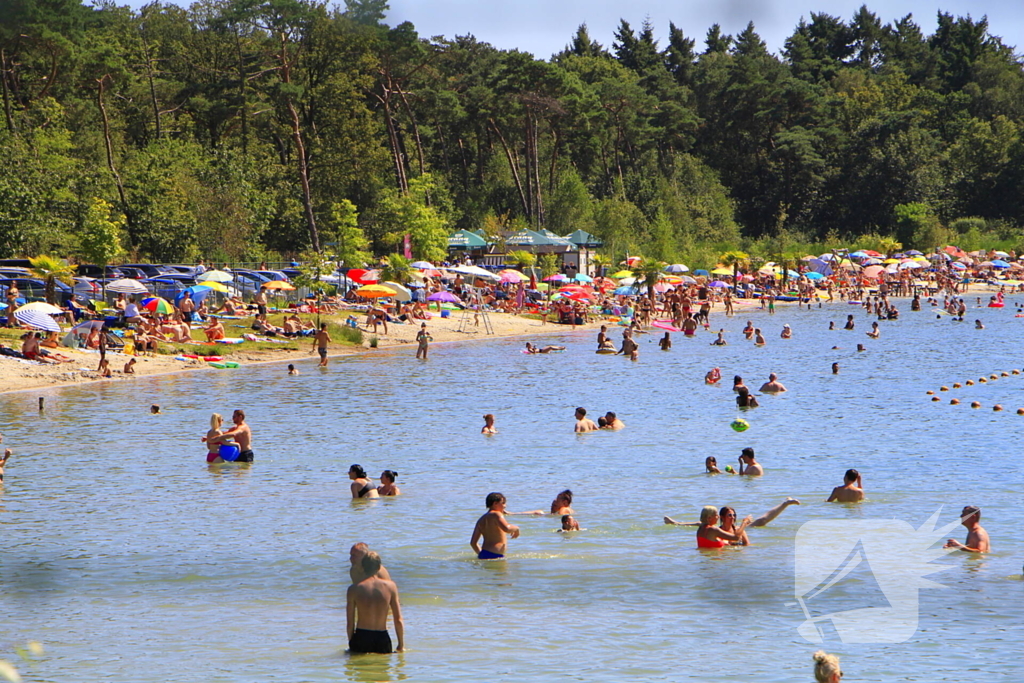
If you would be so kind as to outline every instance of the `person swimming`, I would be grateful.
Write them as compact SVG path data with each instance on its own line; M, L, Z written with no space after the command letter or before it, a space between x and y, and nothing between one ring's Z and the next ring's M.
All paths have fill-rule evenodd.
M567 347L556 345L549 345L542 347L533 346L530 342L526 342L526 352L529 354L546 354L555 351L564 351Z
M705 383L709 385L713 385L718 383L721 379L721 375L720 368L714 366L705 376Z
M734 532L726 531L719 527L715 526L719 521L719 511L713 506L708 505L702 509L700 515L700 523L696 535L697 548L702 549L719 549L727 546L744 544L745 529L753 522L753 518L748 515Z
M350 468L348 474L352 482L350 486L350 490L354 499L363 498L380 498L377 489L373 486L372 482L367 476L361 465L353 464Z
M584 531L580 527L578 521L571 515L567 514L562 516L561 523L561 527L558 531L562 532L577 531Z
M377 487L377 493L381 496L398 496L401 492L399 488L395 483L399 472L386 469L381 473L380 477L381 485Z

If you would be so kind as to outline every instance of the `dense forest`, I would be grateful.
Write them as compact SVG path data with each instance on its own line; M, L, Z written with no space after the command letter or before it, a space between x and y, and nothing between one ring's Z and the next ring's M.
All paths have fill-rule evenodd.
M935 34L926 35L911 15L887 25L864 6L850 20L819 13L799 22L779 55L771 54L752 24L733 37L713 25L701 39L670 23L664 44L648 22L635 28L625 21L601 44L581 25L563 51L545 60L517 50L499 50L470 36L423 38L411 24L386 25L387 0L347 0L343 8L302 0L200 0L186 9L157 2L136 10L103 1L89 8L71 0L0 0L0 71L4 110L0 129L0 257L50 253L102 262L130 256L161 261L254 260L333 249L348 263L394 251L408 238L415 258L443 258L447 234L460 227L496 235L522 227L543 227L561 235L582 228L602 238L609 256L638 252L650 258L707 265L729 248L778 253L797 247L894 241L924 249L944 243L1024 249L1024 75L1021 58L980 20L940 13Z

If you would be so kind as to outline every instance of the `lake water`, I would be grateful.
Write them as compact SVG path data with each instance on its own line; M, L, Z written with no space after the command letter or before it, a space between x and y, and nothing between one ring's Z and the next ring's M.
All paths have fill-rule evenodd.
M801 524L810 520L904 520L917 528L941 506L940 525L954 520L964 504L979 505L995 551L984 559L958 554L937 561L950 567L931 577L947 587L920 590L919 629L906 643L848 644L826 629L825 649L840 654L846 681L1016 681L1024 675L1016 650L1022 630L1021 455L1024 374L954 391L933 404L924 391L1024 366L1020 341L1023 324L1009 303L1002 311L970 310L987 324L985 331L924 311L882 324L881 340L864 337L872 319L852 305L711 318L728 331L729 347L712 347L707 332L660 353L653 334L642 337L640 362L593 354L594 332L537 337L570 345L566 353L526 357L517 339L434 346L428 362L417 362L411 348L334 359L326 373L304 361L296 378L276 364L0 396L0 428L15 451L0 498L0 658L15 659L12 648L32 639L45 644L45 655L20 667L31 681L549 681L811 681L813 645L796 632L805 617L794 595L794 542ZM379 552L401 588L408 652L391 656L343 656L349 545L364 540ZM554 517L518 517L522 532L506 561L478 562L467 543L488 491L504 491L511 511L544 508L568 486L584 533L562 535ZM664 526L663 514L694 522L702 505L727 505L756 516L790 495L803 500L765 528L751 530L752 547L715 552L695 550L694 529ZM211 412L227 414L243 406L255 433L255 465L206 466L201 438ZM757 388L773 370L791 390L745 415L751 430L734 433L733 373ZM351 501L346 471L359 462L376 478L384 468L399 470L403 496L379 501ZM827 611L877 606L880 599L869 575L853 574L835 587ZM706 454L730 465L749 444L767 471L759 480L702 474ZM617 411L628 427L619 433L572 434L574 408ZM822 503L849 466L861 470L869 501L855 507ZM739 332L748 317L764 328L769 344L755 349ZM482 413L497 415L498 436L481 437ZM849 313L857 315L857 331L826 330ZM703 386L705 371L721 366L722 387ZM794 339L778 339L784 321L793 325ZM148 415L150 402L164 405L164 415ZM36 412L38 395L47 396L46 413Z

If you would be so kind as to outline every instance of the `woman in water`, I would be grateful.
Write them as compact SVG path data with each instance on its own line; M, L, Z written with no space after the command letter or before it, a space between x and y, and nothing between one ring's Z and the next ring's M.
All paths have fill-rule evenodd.
M750 393L748 388L744 386L740 388L737 392L736 402L738 407L743 408L752 408L759 407L759 404L754 396Z
M495 418L493 414L485 414L483 417L485 424L481 431L482 434L492 435L497 433L495 425Z
M819 650L812 655L813 660L815 664L814 669L815 679L817 683L840 683L843 675L840 666L839 658L835 655Z
M373 486L372 482L367 476L361 465L353 464L350 468L348 475L352 481L350 488L353 498L379 498L378 490Z
M572 490L566 489L556 495L555 499L551 503L549 513L542 510L536 510L520 512L505 512L506 515L530 515L539 516L547 514L556 515L570 515L575 514L571 507L573 496Z
M729 545L744 545L745 529L753 522L753 518L748 515L734 531L726 531L719 527L715 526L719 520L718 510L713 506L705 506L700 512L700 524L696 534L697 548L716 549L725 547Z
M220 436L223 432L222 428L223 420L221 414L213 413L210 419L210 429L203 440L208 444L213 437ZM220 443L208 445L208 452L206 458L207 463L211 464L224 462L219 453ZM223 445L230 446L233 444L228 443ZM160 412L158 407L156 412Z
M737 375L734 378L734 383L732 388L734 392L739 393L741 389L749 390L745 385L741 376Z
M396 486L395 481L398 475L397 471L385 470L380 474L381 485L377 487L377 493L381 496L395 496L400 495L400 489Z
M753 336L755 329L752 324L752 321L748 320L746 326L743 330L743 333L746 339L750 340Z

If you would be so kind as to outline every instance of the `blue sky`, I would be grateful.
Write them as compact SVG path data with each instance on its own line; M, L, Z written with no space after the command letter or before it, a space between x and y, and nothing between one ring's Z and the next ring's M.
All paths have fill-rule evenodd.
M389 25L411 20L422 36L472 34L478 39L504 49L519 48L544 59L565 47L580 23L586 22L592 38L609 47L620 18L625 18L636 29L647 16L653 22L661 45L665 43L669 21L673 22L689 36L697 39L699 49L703 49L703 38L708 28L717 21L727 33L736 34L751 20L772 51L778 52L802 16L809 18L811 12L826 12L849 20L864 0L720 0L716 2L688 0L642 0L631 2L616 0L390 0ZM919 0L890 0L865 4L886 23L911 13L927 35L934 31L938 9L957 15L988 16L991 31L1009 45L1024 46L1024 3L1019 0L994 0L990 2L943 0L942 5Z

